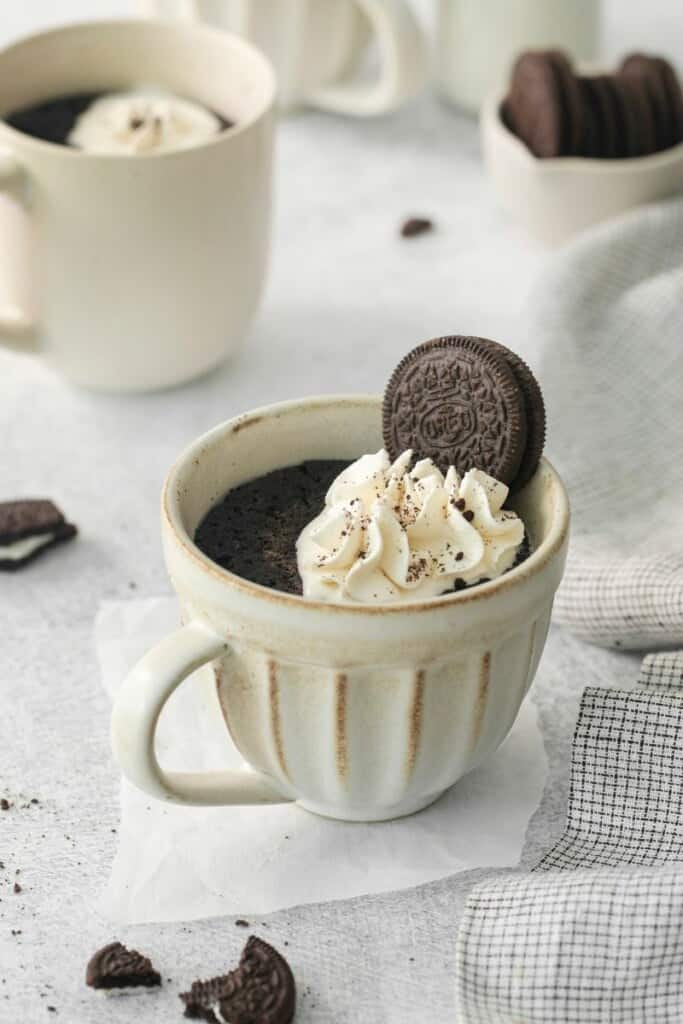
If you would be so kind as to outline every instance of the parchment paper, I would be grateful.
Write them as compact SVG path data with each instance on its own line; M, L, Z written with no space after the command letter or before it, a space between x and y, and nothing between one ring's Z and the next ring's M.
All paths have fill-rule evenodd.
M157 802L123 781L118 849L100 908L107 917L127 923L189 919L225 914L263 914L286 907L412 887L471 867L516 865L529 818L542 798L547 765L535 707L527 700L507 740L493 757L456 785L430 809L399 821L369 825L342 823L316 817L293 805L252 808L190 808ZM160 760L177 769L228 768L241 763L221 720L212 675L200 671L175 694L160 721L157 741ZM172 597L103 604L96 620L95 637L104 686L112 696L130 667L154 643L178 625L177 603Z

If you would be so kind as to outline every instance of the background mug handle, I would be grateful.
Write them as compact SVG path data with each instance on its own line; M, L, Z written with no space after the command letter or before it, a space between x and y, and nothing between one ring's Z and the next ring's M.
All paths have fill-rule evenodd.
M353 0L370 23L379 49L379 76L374 82L360 82L346 81L316 89L306 97L306 103L323 110L361 117L376 115L395 109L417 92L425 81L427 60L425 40L419 22L405 0Z
M419 23L406 0L347 0L356 5L368 21L378 44L380 69L378 78L371 82L344 81L315 89L304 97L304 103L322 110L360 117L376 115L395 109L419 90L426 78L427 52L425 38ZM202 0L174 0L170 8L167 0L145 0L145 12L196 20L202 20ZM299 0L291 12L296 23L307 16L308 4L318 0Z
M35 352L38 347L38 334L36 325L33 320L12 297L7 297L0 305L0 345L16 351ZM26 208L26 188L27 176L25 170L9 149L0 148L0 192L15 202ZM0 275L9 280L15 275L10 273L7 264L2 264L17 258L12 244L5 244L0 255Z
M200 623L193 622L166 637L141 659L128 675L115 699L111 725L111 739L114 755L125 777L140 789L161 800L189 805L203 805L207 806L272 804L289 802L294 799L278 790L267 776L248 767L235 771L184 773L165 771L158 762L155 751L155 736L158 719L166 703L176 689L192 672L225 653L228 646L225 641Z

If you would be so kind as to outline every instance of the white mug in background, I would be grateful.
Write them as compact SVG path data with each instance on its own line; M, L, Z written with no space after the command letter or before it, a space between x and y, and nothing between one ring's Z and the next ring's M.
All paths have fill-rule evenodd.
M267 55L275 67L281 107L289 110L303 105L354 116L376 115L396 108L413 95L423 83L426 71L426 49L422 32L407 0L144 0L144 9L158 16L200 20L243 36ZM353 73L365 53L368 40L374 36L379 52L379 67L376 77L370 81L355 79Z
M269 63L243 40L204 26L137 20L81 24L33 36L0 51L0 116L41 101L71 94L125 89L145 82L195 100L236 123L234 127L193 148L145 155L96 155L39 140L0 123L0 190L15 203L2 244L0 271L7 270L0 294L0 344L41 354L75 383L93 389L115 391L148 390L171 386L208 371L222 361L243 338L258 305L265 277L269 241L275 80Z
M600 30L600 0L440 0L437 27L437 74L439 88L444 97L460 107L476 113L487 96L504 88L515 57L524 50L538 48L560 48L579 61L591 61L597 56Z
M500 745L513 723L538 666L546 638L555 591L562 576L568 540L569 510L564 485L546 460L513 502L529 533L534 551L523 563L497 579L457 593L409 604L377 605L327 604L264 588L219 567L197 548L192 537L205 514L229 489L272 470L308 459L352 459L381 447L381 399L363 396L327 396L283 403L251 412L214 428L184 451L167 477L162 498L162 533L167 569L180 601L185 625L160 643L135 666L117 694L112 719L112 746L124 775L156 798L192 805L268 804L295 800L308 811L345 820L383 820L410 814L426 806ZM246 762L241 772L174 773L159 765L155 751L156 724L167 700L191 673L203 666L215 675L216 711Z

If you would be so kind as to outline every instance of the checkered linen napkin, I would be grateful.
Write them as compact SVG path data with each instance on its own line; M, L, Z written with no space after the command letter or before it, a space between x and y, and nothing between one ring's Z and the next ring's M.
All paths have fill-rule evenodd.
M595 1022L677 1022L683 1020L683 651L646 657L639 681L644 689L626 692L603 689L585 690L573 743L570 791L566 829L559 841L530 873L499 876L476 887L469 897L458 938L456 961L458 1017L459 1024L591 1024Z
M556 597L556 619L586 640L603 645L646 650L683 645L683 201L679 199L643 208L587 233L560 253L532 295L523 322L525 345L542 383L549 415L548 450L568 485L573 511L573 537L565 579Z

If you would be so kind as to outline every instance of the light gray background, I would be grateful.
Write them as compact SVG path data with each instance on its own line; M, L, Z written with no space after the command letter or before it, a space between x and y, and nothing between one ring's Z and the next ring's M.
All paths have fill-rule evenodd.
M426 95L399 114L365 123L305 113L281 126L277 171L277 209L271 278L261 314L240 357L210 378L179 391L142 398L103 397L74 391L34 360L0 354L0 500L25 495L51 495L81 527L81 538L20 574L0 578L0 792L15 803L0 819L0 1021L165 1021L177 1019L179 984L223 970L237 955L245 936L230 920L114 930L91 909L115 851L119 779L109 756L107 700L97 678L91 634L94 613L101 599L167 591L158 537L158 493L166 468L183 445L216 422L256 404L313 392L379 390L398 357L420 340L448 331L488 334L505 342L509 325L550 255L525 238L496 211L481 172L476 125ZM473 873L407 893L279 914L254 929L287 950L300 983L300 1022L444 1022L451 1020L453 943L460 909ZM525 861L539 856L562 825L568 746L579 693L584 685L628 685L637 672L634 660L586 647L554 631L537 692L551 760L551 785L529 833ZM172 980L161 994L101 1002L81 981L90 952L113 937L140 946ZM605 37L608 54L647 46L681 56L680 14L676 0L642 3L613 0L607 4ZM49 25L77 18L134 13L134 2L35 1L2 6L0 41ZM409 243L397 239L397 223L411 211L434 216L437 234ZM535 340L518 345L533 361ZM13 894L15 877L24 891Z

